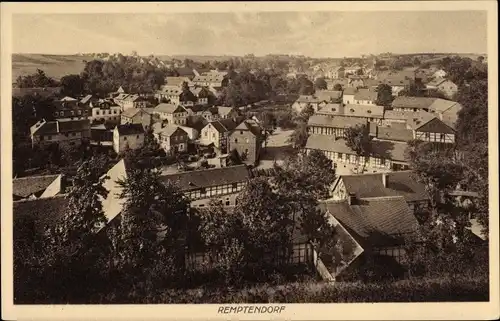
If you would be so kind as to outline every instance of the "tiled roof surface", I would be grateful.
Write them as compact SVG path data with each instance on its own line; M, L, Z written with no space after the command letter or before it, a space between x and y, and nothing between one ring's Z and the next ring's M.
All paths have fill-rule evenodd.
M429 109L429 108L433 103L436 99L437 98L423 97L415 97L397 96L392 103L392 107L395 108L408 108L425 109Z
M420 132L437 133L449 134L453 134L455 133L454 129L449 126L442 121L437 118L433 118L433 119L417 127L415 127L415 130Z
M184 107L177 106L179 105L164 103L162 103L158 105L153 109L157 112L168 113L174 113L179 107L182 108Z
M57 195L57 196L46 198L34 199L17 201L13 202L13 220L14 230L17 230L16 224L33 224L36 233L43 233L47 227L52 227L56 224L58 220L62 218L67 209L68 203L68 199L66 199L66 195ZM17 235L14 235L14 239L16 239Z
M367 89L361 88L363 89L360 89L355 93L354 98L356 100L366 100L375 101L377 98L377 92L373 91L374 90Z
M18 178L13 179L13 195L19 196L24 198L29 196L40 192L46 189L59 175L45 175L43 176L33 176Z
M335 137L330 135L311 134L308 138L305 148L308 149L315 149L323 151L329 151L342 153L355 154L350 148L346 146L344 139L335 139Z
M310 117L308 121L308 126L314 126L312 125L321 126L335 128L344 128L353 127L358 125L362 125L367 123L366 119L353 117L337 116L333 116L321 115L315 114Z
M405 128L389 127L378 127L377 129L377 133L376 137L381 140L400 141L407 142L413 139L413 131Z
M323 203L322 206L332 215L345 227L366 244L374 247L388 245L403 235L412 234L417 231L418 223L403 197L384 197L382 198L372 198L358 199L353 205L349 205L347 201L332 201Z
M340 178L343 182L348 193L354 193L359 198L391 196L403 196L406 201L417 201L428 200L429 198L424 185L418 182L413 176L412 171L398 171L396 172L387 173L387 187L384 187L381 173L373 174L351 175L342 175Z
M243 164L238 166L224 167L186 172L162 176L162 180L166 181L168 180L178 185L181 190L186 191L213 186L216 186L230 184L246 181L249 177L249 173L247 167Z
M144 133L144 129L142 125L143 124L125 124L123 125L117 125L116 127L118 131L119 135L135 135L142 134Z

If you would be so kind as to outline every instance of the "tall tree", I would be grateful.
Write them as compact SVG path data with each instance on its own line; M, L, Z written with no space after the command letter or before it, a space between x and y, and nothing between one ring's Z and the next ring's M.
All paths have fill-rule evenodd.
M334 85L333 89L336 91L341 91L343 90L342 85L337 83L337 84Z
M84 80L79 76L81 75L66 75L61 78L60 83L62 90L63 95L67 96L76 97L84 93L84 89L85 85Z
M390 106L393 100L392 91L392 87L386 84L381 84L376 88L377 94L376 104L380 106Z
M307 140L309 136L307 127L307 123L303 121L299 121L297 125L290 136L289 137L287 141L288 142L292 144L294 148L300 148L298 149L305 147Z
M316 90L326 90L327 88L327 83L324 78L317 78L315 81L314 86Z
M364 124L365 125L358 125L354 127L350 127L345 130L346 145L354 151L355 151L357 155L362 156L368 156L371 151L371 138L370 140L368 125Z

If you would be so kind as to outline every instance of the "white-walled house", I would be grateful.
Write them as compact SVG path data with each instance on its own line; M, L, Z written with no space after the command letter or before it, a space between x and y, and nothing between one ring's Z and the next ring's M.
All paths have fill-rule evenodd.
M128 149L134 150L140 148L144 145L145 134L142 124L125 124L123 125L117 125L113 132L113 149L118 155Z
M161 103L154 108L149 111L154 114L158 115L162 120L167 120L168 124L175 125L186 125L188 116L188 111L181 105L169 104L165 103Z

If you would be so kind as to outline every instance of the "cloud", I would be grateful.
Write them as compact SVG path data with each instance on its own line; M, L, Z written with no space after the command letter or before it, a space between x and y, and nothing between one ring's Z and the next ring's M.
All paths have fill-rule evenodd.
M128 52L135 50L142 54L205 54L210 55L254 53L261 56L270 53L299 53L311 56L331 56L338 57L390 51L395 52L424 51L486 52L486 15L478 12L253 12L238 12L234 13L124 14L91 14L35 15L14 18L14 50L20 52L62 53L77 52Z

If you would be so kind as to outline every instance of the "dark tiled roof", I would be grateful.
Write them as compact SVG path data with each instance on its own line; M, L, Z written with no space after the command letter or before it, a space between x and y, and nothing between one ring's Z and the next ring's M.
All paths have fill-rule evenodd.
M116 129L117 128L119 135L129 135L140 134L144 133L144 129L142 125L143 124L126 124L124 125L117 125Z
M358 125L362 125L367 124L366 119L362 118L342 116L333 116L321 115L315 114L310 117L308 121L308 126L314 126L312 125L334 128L345 128L354 127Z
M401 242L397 239L401 236L415 233L418 226L418 222L405 201L403 197L382 197L380 198L373 198L357 199L353 205L349 205L347 200L341 201L325 202L322 206L342 224L350 232L363 243L374 247L388 245L396 241Z
M392 103L392 107L395 108L410 108L423 109L427 109L433 104L436 99L437 98L421 97L412 97L398 96L400 97L396 97Z
M308 138L305 148L308 149L314 149L324 151L329 151L341 153L354 154L354 152L348 147L347 147L344 139L336 139L334 136L330 135L311 134Z
M369 89L360 89L355 93L354 98L356 100L366 100L375 101L377 98L377 92L374 91Z
M86 119L70 120L64 120L60 119L62 120L58 120L59 124L59 132L62 133L68 132L83 131L90 130L90 120Z
M19 196L24 198L37 193L44 191L59 175L46 175L42 176L33 176L13 179L13 195Z
M162 176L163 181L170 181L175 183L184 191L196 189L235 183L246 181L249 177L249 173L247 167L243 164L238 166L234 166L194 171Z
M420 132L437 133L449 134L453 134L456 132L451 127L447 125L442 121L437 118L435 118L425 123L419 127L416 127L415 130Z
M347 193L354 193L359 198L379 197L388 196L402 196L408 201L420 201L429 199L429 198L424 185L415 180L411 171L398 171L396 172L387 173L387 187L384 187L383 182L382 173L372 174L350 175L342 175L340 178L343 182L346 189Z
M59 195L54 197L29 200L24 200L13 202L13 218L14 230L17 230L16 225L19 224L33 224L36 232L43 233L46 227L51 227L63 216L66 211L68 204L68 199L66 199L66 195ZM13 238L17 238L15 234Z
M389 127L378 127L377 130L377 136L376 134L377 139L383 140L396 141L400 141L407 142L413 139L413 131L405 128Z

